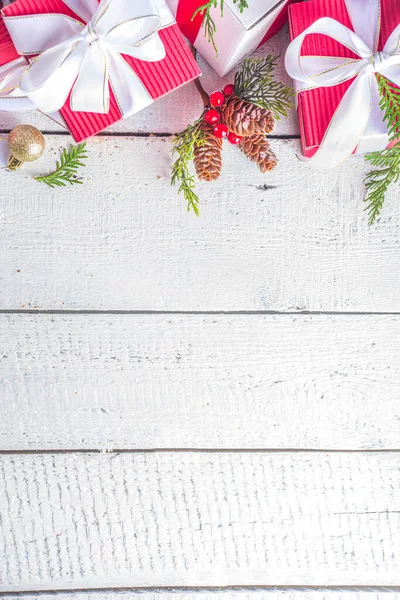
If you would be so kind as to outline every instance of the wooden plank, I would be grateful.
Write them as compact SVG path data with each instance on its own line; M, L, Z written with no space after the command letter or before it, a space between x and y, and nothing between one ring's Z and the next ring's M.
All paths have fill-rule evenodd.
M397 585L400 554L400 458L398 453L182 453L18 455L0 456L0 485L3 489L0 543L3 547L0 569L0 591L103 588L108 587L266 585Z
M194 121L200 116L203 106L201 99L193 84L189 84L155 103L151 107L119 123L108 129L108 133L156 133L160 132L175 133L185 128L188 123ZM45 116L37 112L11 113L0 111L0 130L7 131L13 128L16 124L27 123L34 125L43 131L63 132L63 128ZM289 85L293 85L284 68L284 56L289 40L288 30L285 28L255 53L255 56L265 56L271 53L279 56L279 64L276 72L277 78ZM221 79L203 59L199 56L199 63L203 74L202 83L208 94L217 89L221 89L228 83L233 83L234 73ZM298 135L298 122L294 109L289 118L278 122L276 128L275 133L279 135Z
M381 222L369 228L363 208L363 177L367 168L362 157L349 160L343 167L324 174L307 167L296 159L297 142L281 141L273 143L281 162L279 170L264 176L239 151L228 144L224 151L224 175L218 183L198 185L203 208L200 218L186 212L185 202L170 185L170 139L96 138L89 143L90 151L84 185L52 190L27 177L49 169L65 139L57 136L48 138L48 152L39 165L33 164L18 175L5 172L0 173L3 197L0 207L1 238L0 309L170 310L175 311L235 311L239 310L397 312L400 306L399 186L392 186ZM277 187L263 190L264 185Z
M400 318L385 316L322 316L182 315L3 315L0 319L0 338L2 342L0 413L0 450L201 448L394 449L400 448L400 398Z
M114 591L110 590L91 592L57 592L57 600L207 600L211 598L215 600L400 600L399 592L390 588L377 590L355 589L342 590L325 588L321 590L278 589L269 590L255 589L251 590L243 589L236 589L232 591L210 590L212 589L182 591L176 590L167 591L163 590L154 591L150 590L131 591L125 590ZM42 592L38 594L31 594L27 593L17 595L22 600L54 600L54 594ZM6 594L1 596L5 600L13 600L15 596Z

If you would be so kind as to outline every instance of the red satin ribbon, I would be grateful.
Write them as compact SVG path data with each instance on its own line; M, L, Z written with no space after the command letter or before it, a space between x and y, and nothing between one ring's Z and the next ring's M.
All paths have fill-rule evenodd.
M181 0L178 5L176 19L182 32L192 44L194 43L201 27L203 17L200 13L193 20L192 18L194 13L200 6L204 4L204 0Z
M269 28L259 46L262 46L265 42L276 34L284 26L288 19L288 12L289 4L293 3L296 0L289 0L289 2L285 3L280 13L279 13L271 27Z

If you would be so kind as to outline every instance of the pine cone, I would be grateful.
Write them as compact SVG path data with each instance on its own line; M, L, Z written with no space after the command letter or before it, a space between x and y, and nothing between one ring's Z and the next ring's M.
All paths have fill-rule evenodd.
M202 122L199 127L202 134L201 144L197 145L194 150L194 164L197 175L200 180L207 181L213 181L218 179L220 175L222 167L222 139L216 138L213 134L213 126L205 122Z
M238 146L241 150L252 162L256 162L259 168L262 173L273 170L277 165L277 158L272 150L268 141L264 135L257 135L250 137L244 137Z
M235 95L229 97L222 109L224 120L230 131L242 137L252 136L258 134L270 134L274 127L274 120L271 111L268 111L256 105L242 99Z

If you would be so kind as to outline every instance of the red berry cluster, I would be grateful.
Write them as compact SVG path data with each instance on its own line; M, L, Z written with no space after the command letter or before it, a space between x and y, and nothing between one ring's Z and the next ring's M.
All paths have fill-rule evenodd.
M229 132L229 129L225 123L221 122L221 112L218 110L224 105L226 97L234 94L234 86L230 84L225 87L223 91L215 91L210 96L210 103L213 108L207 110L204 116L204 120L209 124L214 125L213 133L215 137L220 139L227 138L229 142L235 145L239 144L242 138L232 132Z

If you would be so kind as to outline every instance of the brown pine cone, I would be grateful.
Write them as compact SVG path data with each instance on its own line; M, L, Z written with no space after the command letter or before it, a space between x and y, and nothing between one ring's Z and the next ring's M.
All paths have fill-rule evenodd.
M272 150L268 141L265 135L257 135L250 137L244 137L238 145L241 150L251 161L256 162L259 168L262 173L273 170L277 165L277 158Z
M225 122L231 132L243 137L252 136L258 134L270 134L274 127L274 120L271 111L268 111L256 105L242 99L235 95L231 95L222 109Z
M201 140L201 144L197 145L194 150L194 164L197 175L200 180L207 181L213 181L218 179L220 175L222 167L222 139L216 138L213 134L213 126L204 121L199 125L202 135Z

